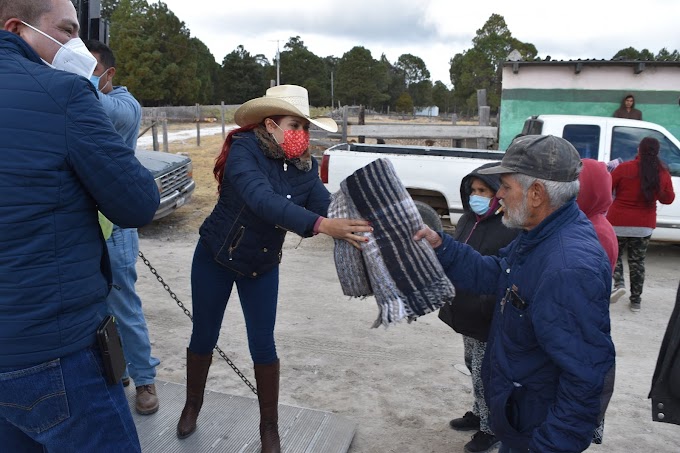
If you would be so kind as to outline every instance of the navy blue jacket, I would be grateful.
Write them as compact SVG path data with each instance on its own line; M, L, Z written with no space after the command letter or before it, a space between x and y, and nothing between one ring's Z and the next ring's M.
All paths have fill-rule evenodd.
M0 173L0 367L6 369L31 366L76 352L94 344L96 327L106 314L105 299L109 290L110 271L106 249L98 221L97 209L113 222L124 227L139 227L151 221L159 202L159 193L152 176L135 158L133 150L127 147L104 111L91 83L85 78L48 67L22 38L5 31L0 31L0 152L3 158Z
M319 216L326 216L331 196L320 179L316 160L312 157L312 168L307 173L298 169L293 165L285 163L283 159L273 159L266 157L258 145L254 132L244 132L235 137L228 156L219 199L213 211L200 227L201 243L206 246L217 262L241 274L254 278L278 265L286 232L292 231L303 237L312 236L314 225Z
M615 353L610 334L609 299L611 284L611 271L608 259L599 242L591 223L572 200L551 214L532 230L523 232L496 256L482 256L471 247L444 235L444 244L435 250L447 274L458 288L481 294L496 294L497 300L482 373L492 430L504 444L520 451L548 452L580 452L588 448L595 430L601 420L613 390Z

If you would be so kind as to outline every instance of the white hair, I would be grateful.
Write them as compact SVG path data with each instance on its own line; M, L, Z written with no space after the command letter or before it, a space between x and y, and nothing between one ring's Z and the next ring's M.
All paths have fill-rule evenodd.
M544 186L548 197L551 209L557 209L579 194L580 186L579 179L569 182L565 182L546 180L519 173L511 174L523 188L523 196L526 197L528 189L534 182L538 182Z

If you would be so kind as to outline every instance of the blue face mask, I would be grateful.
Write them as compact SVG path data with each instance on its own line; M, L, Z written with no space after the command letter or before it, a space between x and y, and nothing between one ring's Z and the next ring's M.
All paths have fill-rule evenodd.
M106 75L108 71L108 69L100 76L92 75L88 78L93 85L97 91L102 91L106 86L106 85L100 90L99 87L100 79ZM107 84L108 86L108 81Z
M477 195L471 195L469 199L470 206L473 211L474 212L479 215L483 215L487 213L489 209L492 198L489 198Z
M89 79L91 83L92 83L96 90L99 90L99 84L101 76L99 76L91 75Z

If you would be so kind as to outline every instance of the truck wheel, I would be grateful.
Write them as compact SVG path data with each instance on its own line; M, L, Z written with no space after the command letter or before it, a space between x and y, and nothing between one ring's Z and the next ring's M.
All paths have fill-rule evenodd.
M427 204L420 201L414 200L415 205L422 218L423 222L434 231L442 231L443 228L441 219L437 212L431 207Z

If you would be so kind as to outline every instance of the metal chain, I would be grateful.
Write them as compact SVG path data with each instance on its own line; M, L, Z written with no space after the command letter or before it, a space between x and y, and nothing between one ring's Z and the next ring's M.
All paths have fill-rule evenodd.
M161 284L171 297L188 317L193 321L191 313L179 299L175 293L171 290L169 286L158 273L141 251L139 251L139 256L147 267L149 268L151 272ZM250 389L251 389L254 394L257 394L257 390L249 380L245 376L227 356L220 347L216 345L214 348L219 354Z

